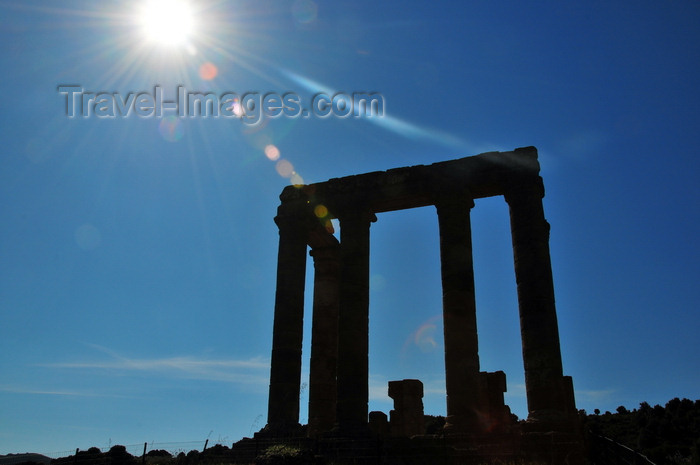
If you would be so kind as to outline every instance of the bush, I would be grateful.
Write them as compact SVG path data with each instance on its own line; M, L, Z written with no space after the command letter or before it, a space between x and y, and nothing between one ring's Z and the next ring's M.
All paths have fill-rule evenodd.
M298 448L286 445L278 444L280 445L274 445L266 449L264 453L255 458L255 465L302 465L312 463L312 458L309 452L302 451Z

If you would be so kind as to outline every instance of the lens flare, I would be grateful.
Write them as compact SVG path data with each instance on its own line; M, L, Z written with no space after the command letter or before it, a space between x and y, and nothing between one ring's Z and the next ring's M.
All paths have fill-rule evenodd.
M413 342L422 352L430 352L437 348L437 343L435 339L437 331L437 325L428 322L424 324L414 333Z
M305 183L303 179L298 173L294 172L293 172L290 177L290 183L295 186L301 186Z
M442 315L436 315L423 323L413 332L407 338L402 351L402 356L407 356L411 349L416 348L423 353L431 353L440 347L439 337Z
M278 160L280 157L280 152L278 148L274 145L272 144L268 144L267 146L266 144L264 151L266 156L269 160L274 161Z
M311 0L295 0L292 6L292 14L297 22L303 24L307 24L313 22L317 18L318 8L315 2Z
M375 274L370 277L370 289L373 291L380 291L386 288L386 279L383 275L379 274Z
M232 111L235 116L241 118L244 114L244 112L242 107L238 98L234 98L231 106L228 110Z
M314 214L319 218L325 218L328 214L328 208L323 205L317 205L314 209Z
M93 250L100 246L101 242L101 235L99 230L91 224L87 223L78 227L75 232L74 237L77 244L82 250Z
M210 62L205 62L207 63L202 64L199 69L199 73L200 77L204 80L213 80L218 74L218 68L214 64Z
M280 176L286 178L290 178L294 173L294 168L292 164L288 161L284 159L280 159L275 166L276 170Z
M180 140L184 135L184 129L181 121L177 117L170 115L162 119L159 124L159 132L162 137L166 140L170 142L176 142Z
M331 220L325 220L325 222L323 224L324 228L326 229L329 234L333 234L335 231Z

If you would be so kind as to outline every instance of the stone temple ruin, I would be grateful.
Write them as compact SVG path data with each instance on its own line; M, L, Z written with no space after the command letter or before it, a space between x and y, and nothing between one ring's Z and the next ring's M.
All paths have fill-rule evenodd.
M545 219L542 201L544 191L535 147L527 147L508 152L492 152L455 160L332 179L327 182L284 188L275 220L280 233L267 425L259 435L276 438L356 438L376 436L418 437L423 433L422 384L416 380L389 382L389 395L396 401L389 423L381 412L368 412L369 351L369 287L370 227L377 213L435 205L439 225L443 305L447 419L440 437L452 442L477 442L491 435L512 435L505 441L521 443L520 450L557 443L546 433L577 437L575 404L571 377L563 375L549 248L549 224ZM478 345L470 217L474 199L503 195L509 207L528 407L528 420L516 428L503 399L506 383L504 372L480 372ZM308 426L300 427L299 421L306 256L308 247L314 263L312 334L310 362ZM330 220L337 218L340 224L340 241L333 235Z

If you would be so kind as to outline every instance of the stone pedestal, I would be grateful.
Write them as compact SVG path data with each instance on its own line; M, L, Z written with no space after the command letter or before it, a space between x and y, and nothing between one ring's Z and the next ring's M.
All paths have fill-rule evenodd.
M507 390L506 379L506 374L502 371L494 372L481 372L482 384L482 400L484 407L484 423L483 428L485 432L494 433L499 433L506 432L513 424L509 407L504 403L504 394Z
M423 385L421 381L413 379L398 381L390 381L388 387L388 396L394 400L394 408L390 413L390 427L391 435L397 437L409 437L424 434L425 430L424 413L422 400L423 396Z
M378 411L373 411L369 413L369 429L376 437L380 438L384 438L388 436L390 431L390 427L387 416L384 412Z

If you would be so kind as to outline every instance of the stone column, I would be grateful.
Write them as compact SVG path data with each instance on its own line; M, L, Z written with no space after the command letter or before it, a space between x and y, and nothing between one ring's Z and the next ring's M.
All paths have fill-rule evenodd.
M360 210L351 210L339 215L341 242L341 278L340 289L337 392L337 431L344 435L362 434L368 431L367 425L368 421L369 343L369 259L370 223L377 219L371 212Z
M542 201L545 189L539 176L529 184L518 186L506 192L505 199L509 205L513 248L519 307L528 410L528 420L547 423L558 422L576 408L573 404L573 392L562 373L562 366L549 246L549 224L545 219Z
M309 391L309 415L308 432L309 436L314 436L331 430L335 423L336 411L337 388L336 384L338 341L339 276L340 272L340 245L336 245L312 249L311 254L314 261L315 272L314 281L314 292Z
M472 198L457 199L441 200L436 203L440 234L440 251L443 297L443 312L447 405L446 430L459 433L466 432L479 432L478 411L480 407L478 340L476 314L470 218L470 210L474 205Z
M276 435L293 434L299 422L299 402L301 375L301 359L303 328L303 311L307 244L306 239L307 234L302 221L294 216L285 216L281 214L275 218L280 233L273 333L267 430Z

